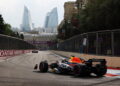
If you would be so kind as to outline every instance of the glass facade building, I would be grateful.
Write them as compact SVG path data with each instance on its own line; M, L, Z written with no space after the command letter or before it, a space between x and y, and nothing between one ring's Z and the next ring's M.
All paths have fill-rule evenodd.
M21 26L23 32L28 32L32 30L32 24L30 12L26 6L24 6L24 7L23 20Z
M55 32L57 31L58 21L58 14L56 6L55 8L53 8L51 12L48 12L46 16L45 23L44 27L46 28L46 32L52 32L50 33Z

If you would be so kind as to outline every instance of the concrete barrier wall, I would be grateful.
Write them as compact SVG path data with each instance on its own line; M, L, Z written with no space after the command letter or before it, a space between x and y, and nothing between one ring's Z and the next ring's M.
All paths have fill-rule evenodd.
M97 58L106 59L107 61L107 66L110 67L116 68L120 68L120 57L116 57L106 56L99 56L95 55L83 54L71 52L59 51L52 51L53 53L67 57L70 57L72 55L83 58L87 60L93 58Z
M5 59L10 56L14 56L22 54L31 52L31 50L0 50L0 59Z

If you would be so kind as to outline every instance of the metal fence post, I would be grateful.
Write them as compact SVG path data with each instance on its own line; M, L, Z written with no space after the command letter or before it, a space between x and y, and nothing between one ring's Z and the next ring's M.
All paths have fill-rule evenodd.
M88 53L89 43L88 34L86 34L87 42L87 51L86 49L87 52L85 53Z
M98 43L99 45L98 40L98 31L96 34L96 54L97 56L99 52L98 51Z
M111 31L111 42L112 52L112 56L114 56L114 33L115 32Z

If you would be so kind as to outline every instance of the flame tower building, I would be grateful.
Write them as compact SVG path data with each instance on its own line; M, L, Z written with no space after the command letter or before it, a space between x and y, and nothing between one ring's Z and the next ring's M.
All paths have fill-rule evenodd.
M23 32L28 32L32 30L32 24L30 12L26 6L24 6L23 21L22 19L22 22L21 27Z
M44 26L46 28L46 32L48 32L53 33L57 31L58 21L58 15L57 8L56 7L52 9L52 11L47 13Z

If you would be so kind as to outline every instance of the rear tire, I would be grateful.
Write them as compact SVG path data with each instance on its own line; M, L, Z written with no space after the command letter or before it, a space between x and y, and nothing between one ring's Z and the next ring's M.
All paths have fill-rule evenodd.
M97 76L101 77L106 74L107 70L107 66L105 65L97 64L95 67L95 71L94 72Z
M39 68L40 72L47 72L48 70L48 63L46 62L42 62L39 64Z

